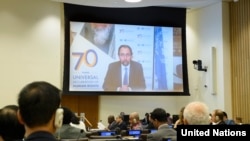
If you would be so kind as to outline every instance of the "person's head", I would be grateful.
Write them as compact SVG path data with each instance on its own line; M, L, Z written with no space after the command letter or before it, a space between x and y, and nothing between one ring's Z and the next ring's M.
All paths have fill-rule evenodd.
M209 111L208 107L205 103L197 101L193 102L192 102L186 105L183 113L184 119L184 124L187 125L209 125L210 121L209 116Z
M226 112L224 110L223 112L223 120L228 120L228 117Z
M235 124L241 125L243 122L241 117L236 117L235 122L237 123Z
M121 45L118 50L118 54L121 64L125 65L123 66L127 66L129 65L131 60L132 60L132 55L133 55L131 47L128 45Z
M94 37L93 38L94 44L99 45L100 45L100 46L105 44L109 39L111 34L113 24L112 26L112 24L100 23L91 23L91 28L94 33Z
M115 119L114 115L109 115L108 118L108 123L110 124L115 121Z
M25 129L27 128L31 130L34 128L38 128L42 127L47 129L51 132L55 132L56 128L55 124L55 118L56 112L60 105L61 99L60 91L58 88L47 82L41 81L37 81L28 84L21 90L18 96L18 101L19 109L18 116L20 121L25 125Z
M150 114L149 113L145 113L145 116L146 120L150 120L149 119Z
M161 125L163 124L167 124L168 117L167 113L164 109L160 108L158 108L154 109L150 114L150 117L151 121L153 124L155 128L157 128Z
M223 121L224 121L224 116L223 111L219 109L215 109L212 114L212 121L213 123L217 123Z
M117 115L116 120L115 118L116 122L116 123L120 123L123 122L123 116L121 115Z
M63 124L68 124L72 123L75 124L79 124L79 119L70 109L66 107L62 107L63 111L64 111L63 114Z
M120 112L120 115L124 116L125 114L125 112Z
M23 139L25 131L24 126L18 120L17 116L18 106L16 105L8 105L0 109L0 138L1 136L4 141L11 141Z
M139 113L137 112L133 112L129 114L129 121L130 125L134 125L138 124L139 121L140 123Z

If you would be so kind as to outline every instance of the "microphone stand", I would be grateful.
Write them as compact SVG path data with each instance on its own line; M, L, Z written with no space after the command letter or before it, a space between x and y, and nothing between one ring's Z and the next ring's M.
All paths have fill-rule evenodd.
M86 117L84 115L84 120L87 122L90 127L92 127L92 125Z
M85 114L84 116L77 116L81 119L82 117L84 122L85 120L89 126L90 127L94 126L90 123L90 121L86 118ZM86 130L88 130L87 128Z

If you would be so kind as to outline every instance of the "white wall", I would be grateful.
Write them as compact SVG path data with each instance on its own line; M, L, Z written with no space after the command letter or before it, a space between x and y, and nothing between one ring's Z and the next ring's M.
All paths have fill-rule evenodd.
M0 107L10 104L17 104L17 95L23 86L33 81L44 80L49 82L61 88L61 73L62 69L61 60L61 43L60 39L61 29L60 16L61 12L59 3L54 3L47 0L2 0L0 3L0 58L0 92L1 96L0 101Z
M62 4L46 0L9 0L7 1L0 1L0 62L1 66L0 73L0 92L1 96L0 101L0 107L10 104L16 104L18 93L23 86L32 81L43 80L50 82L60 88L62 87L63 53L63 48L64 40L60 39L63 37L63 21ZM222 18L222 10L226 10L227 5L219 3L200 9L187 12L187 47L189 87L191 96L147 96L143 97L137 96L119 96L115 97L109 96L100 96L100 118L105 124L108 114L118 115L121 111L128 113L135 111L139 111L141 119L146 112L151 112L154 108L159 107L165 108L167 112L174 114L178 114L181 107L194 100L200 100L206 102L209 106L211 111L216 108L224 109L229 112L229 117L231 113L230 66L230 57L227 30L226 22L227 18ZM209 53L212 46L216 47L217 55L217 94L212 96L210 88L212 83L210 79L211 71L209 70L211 61ZM193 69L192 60L201 59L204 65L208 66L208 72L201 72ZM205 84L209 87L204 88Z

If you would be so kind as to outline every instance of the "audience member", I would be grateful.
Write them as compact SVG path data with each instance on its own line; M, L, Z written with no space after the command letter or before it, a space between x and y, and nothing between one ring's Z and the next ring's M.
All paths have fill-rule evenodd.
M115 118L115 116L113 115L109 115L108 118L108 125L107 130L114 130L115 129L117 124Z
M143 129L142 124L140 120L139 115L137 112L132 112L131 114L130 112L129 118L129 122L130 126L129 124L129 129L134 130L142 130Z
M149 113L145 113L145 116L142 120L142 124L144 125L148 125L150 121L149 120Z
M226 122L225 124L223 117L224 119L224 116L223 111L219 109L215 109L212 114L212 125L226 125Z
M173 120L170 113L167 113L167 120L169 127L173 127Z
M179 112L179 116L178 120L174 123L174 127L172 128L176 129L177 127L177 125L184 125L184 121L183 112L185 108L186 107L182 107Z
M186 105L184 110L183 112L184 120L184 124L187 125L209 125L210 121L209 115L209 111L208 107L205 103L197 101L193 102L192 102Z
M228 125L235 125L235 124L234 120L230 119L229 120L227 114L224 110L223 113L223 118L224 122Z
M242 118L240 117L236 117L235 123L238 125L242 125L243 123Z
M212 115L213 114L209 113L209 124L212 125Z
M19 122L17 117L18 107L17 105L8 105L0 109L0 141L7 141L22 140L24 137L25 130L23 125Z
M152 122L152 120L153 119L149 118L149 122L147 126L146 125L145 129L156 129Z
M157 131L153 133L147 134L147 141L162 141L162 139L168 137L166 138L171 138L171 141L177 140L176 139L177 133L175 132L177 131L172 128L169 128L169 126L167 120L167 114L165 110L161 108L155 108L150 114L151 121L156 128L158 129Z
M24 124L25 128L25 141L39 141L43 140L50 141L57 141L57 140L54 135L56 128L60 127L62 123L63 114L63 110L59 108L61 100L60 94L60 90L51 84L47 82L41 81L36 81L38 82L33 82L26 85L20 92L18 96L18 100L19 110L17 116L18 114L19 121L20 121Z
M72 124L80 125L80 120L70 109L66 107L62 107L63 111L63 122L62 127L61 127L57 129L55 134L56 138L61 139L77 139L86 137L86 135L84 131L84 129L78 128L76 126L72 126Z
M148 129L156 129L151 121L152 119L151 120L150 115L151 114L147 113L145 114L145 118L147 118L147 124L146 122L147 125L143 128Z
M125 114L125 112L120 112L120 115L124 116Z
M127 130L127 125L125 121L124 123L123 116L122 115L118 115L116 118L116 125L115 129L118 133L119 132L122 130Z

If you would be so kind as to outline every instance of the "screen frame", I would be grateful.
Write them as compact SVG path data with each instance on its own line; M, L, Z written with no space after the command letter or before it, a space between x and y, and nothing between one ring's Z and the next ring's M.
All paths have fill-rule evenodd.
M64 3L65 37L64 60L63 81L63 85L62 94L67 95L135 95L150 96L154 95L165 96L190 96L189 90L188 77L187 66L186 43L186 9L184 8L153 7L128 8L107 8L99 7L83 6ZM112 91L69 91L69 69L70 57L69 53L70 39L70 35L69 31L70 27L70 21L90 22L111 23L121 24L136 25L162 26L181 27L182 29L182 54L183 76L183 92L155 91L150 92L150 91L145 92L143 91L123 92ZM169 13L165 15L161 13ZM180 18L175 18L177 16Z

